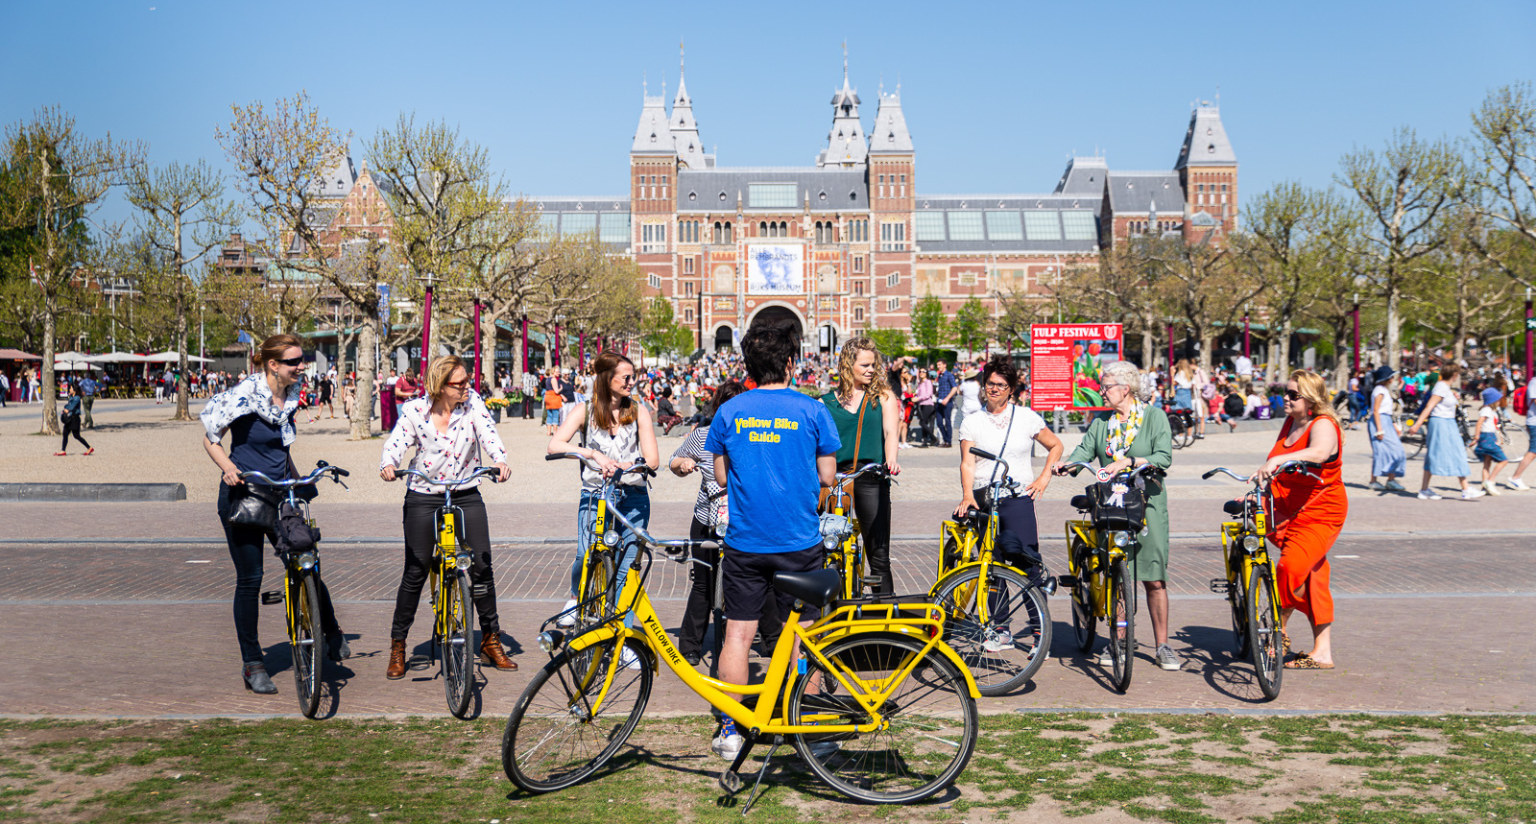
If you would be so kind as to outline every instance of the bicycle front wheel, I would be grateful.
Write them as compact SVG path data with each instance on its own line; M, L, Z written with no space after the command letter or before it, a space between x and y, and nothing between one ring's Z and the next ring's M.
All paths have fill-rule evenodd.
M982 695L995 696L1007 694L1025 684L1042 666L1050 647L1052 625L1045 596L1013 569L993 565L984 587L980 580L980 567L974 567L957 572L939 583L934 600L945 612L944 640L957 652L970 670ZM987 599L987 621L980 621L982 598Z
M852 636L831 644L825 652L833 671L811 658L806 675L797 678L790 692L787 722L793 725L869 724L873 718L833 675L834 671L861 695L889 690L889 694L876 709L883 724L874 731L795 735L795 747L814 773L832 788L854 799L876 803L907 803L927 798L954 782L973 754L979 730L978 713L960 669L935 648L925 652L922 642L901 636ZM888 682L911 667L894 687Z
M1112 678L1115 689L1124 694L1130 685L1136 648L1134 629L1134 618L1136 594L1134 582L1130 580L1126 561L1122 558L1112 562L1109 572L1109 583L1108 598L1109 604L1108 629L1112 668Z
M314 573L299 573L297 580L292 581L291 595L296 601L291 605L293 625L290 630L296 691L301 712L306 718L314 718L318 708L320 693L320 678L324 657L324 639L321 621L320 599Z
M1247 594L1249 609L1247 624L1250 654L1261 690L1266 699L1273 700L1280 693L1283 670L1283 639L1278 617L1278 607L1275 600L1275 585L1269 565L1265 563L1254 567Z
M581 593L577 616L580 626L584 628L600 622L611 616L613 609L611 603L618 593L611 591L615 584L615 561L611 552L596 547L589 555L585 582Z
M1092 650L1096 635L1097 611L1092 597L1090 564L1092 557L1091 549L1080 539L1074 539L1071 548L1071 556L1074 560L1075 571L1074 582L1070 590L1070 601L1074 634L1080 652L1086 653Z
M448 709L454 717L465 718L473 691L474 665L473 633L471 619L473 612L468 574L459 570L446 577L443 600L440 608L444 610L444 635L441 639L442 649L442 672Z
M628 669L620 660L608 689L604 690L610 660L620 652L621 646L611 639L578 652L562 651L533 677L509 717L502 740L502 761L505 774L518 788L534 794L564 789L586 778L608 761L633 731L645 709L652 685L652 669L646 665L640 642L630 640L625 647L642 661L639 669Z
M1239 659L1247 658L1250 652L1249 619L1249 599L1244 585L1243 566L1245 565L1244 556L1238 553L1244 536L1240 535L1233 538L1231 562L1232 566L1228 588L1228 597L1234 636L1234 656Z

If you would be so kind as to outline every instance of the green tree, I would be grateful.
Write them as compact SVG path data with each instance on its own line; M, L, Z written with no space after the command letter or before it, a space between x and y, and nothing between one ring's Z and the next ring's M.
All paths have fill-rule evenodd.
M646 353L650 354L675 356L692 349L694 341L691 331L676 322L671 302L666 297L656 296L651 299L642 318L640 338Z
M1536 287L1536 272L1527 265L1536 247L1536 100L1529 81L1499 88L1489 94L1472 118L1473 129L1467 175L1456 196L1482 218L1488 233L1468 233L1466 241L1510 278L1527 287ZM1509 236L1504 241L1488 242L1501 231Z
M973 295L959 308L950 324L954 344L966 350L968 360L976 349L985 348L989 337L990 316L983 302Z
M31 120L9 128L6 135L7 169L0 194L0 227L15 229L26 226L31 233L29 255L30 277L35 281L42 303L41 379L43 396L41 432L58 433L55 371L56 334L65 296L74 288L84 261L84 223L91 208L100 203L112 186L121 183L126 173L142 162L144 147L135 143L114 142L109 135L99 140L80 134L72 117L59 108L40 109Z
M912 340L925 351L925 358L945 342L948 336L949 320L945 314L942 302L930 293L918 301L914 307L911 318Z
M897 329L882 329L871 326L863 330L863 335L873 341L878 349L888 361L907 355L909 351L908 347L909 337L905 331Z

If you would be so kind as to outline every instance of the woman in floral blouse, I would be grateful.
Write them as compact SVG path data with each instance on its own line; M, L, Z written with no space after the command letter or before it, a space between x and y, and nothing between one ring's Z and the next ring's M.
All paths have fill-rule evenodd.
M461 479L488 460L499 472L498 480L505 481L510 476L505 449L483 400L472 388L463 360L456 356L444 356L431 363L426 378L427 396L402 403L400 418L384 448L379 474L386 481L396 480L396 469L411 446L418 447L409 467L437 480ZM408 482L404 505L405 560L391 631L391 651L386 677L393 681L404 676L406 669L405 642L417 608L435 545L435 514L442 502L442 489L412 477ZM481 661L500 670L517 670L501 645L487 515L476 480L452 492L452 504L463 511L463 535L473 554L469 575L482 630Z

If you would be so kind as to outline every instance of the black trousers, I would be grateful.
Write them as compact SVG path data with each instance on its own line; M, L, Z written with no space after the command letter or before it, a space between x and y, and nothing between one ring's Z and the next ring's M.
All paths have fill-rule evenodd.
M931 445L936 442L934 430L935 406L931 404L925 404L917 406L921 434L923 443Z
M403 506L403 518L405 545L404 567L397 595L390 640L405 640L414 619L433 558L436 542L436 512L444 499L439 495L407 491ZM453 504L462 510L461 532L464 543L470 548L472 561L469 573L471 591L483 634L499 636L499 617L497 611L495 585L491 562L488 523L485 506L478 490L472 489L452 494Z
M77 416L61 416L61 422L63 431L60 451L66 451L71 434L87 449L91 448L81 435L81 419Z
M995 544L997 551L1005 562L1026 572L1032 582L1038 583L1046 573L1039 547L1035 508L1033 498L1020 496L1001 499L998 503L1000 533Z
M231 525L225 520L229 511L229 487L221 483L217 509L225 533L229 551L236 573L236 581L233 599L233 615L242 662L263 662L264 656L258 633L259 596L263 579L264 543L270 540L269 534L256 527ZM337 635L341 633L327 587L322 579L317 581L323 631L328 635Z
M702 654L703 641L715 604L717 567L720 561L720 549L695 549L691 552L693 558L704 563L690 562L690 589L678 635L678 649L684 654ZM767 646L769 639L776 640L782 629L782 619L778 618L776 601L770 598L764 607L763 615L759 622L759 633ZM718 540L712 527L694 518L690 528L690 540ZM723 640L724 624L716 627L717 642Z
M865 475L855 480L852 494L854 509L860 525L868 574L882 579L875 587L876 594L890 594L894 591L890 560L891 502L891 488L889 480Z

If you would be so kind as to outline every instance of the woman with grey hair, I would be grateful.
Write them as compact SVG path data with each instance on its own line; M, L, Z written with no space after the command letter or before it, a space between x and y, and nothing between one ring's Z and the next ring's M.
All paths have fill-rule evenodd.
M1107 480L1117 472L1149 464L1165 470L1171 465L1172 452L1171 433L1166 412L1149 404L1153 395L1143 381L1141 372L1134 363L1122 360L1103 366L1101 382L1104 397L1113 410L1110 417L1095 420L1066 462L1097 460L1100 464L1099 480ZM1178 670L1182 664L1168 643L1168 597L1166 585L1169 550L1169 517L1166 485L1160 480L1147 479L1146 530L1141 534L1139 548L1131 560L1136 577L1144 583L1156 644L1155 661L1164 670ZM1101 666L1110 664L1107 646L1100 660Z

